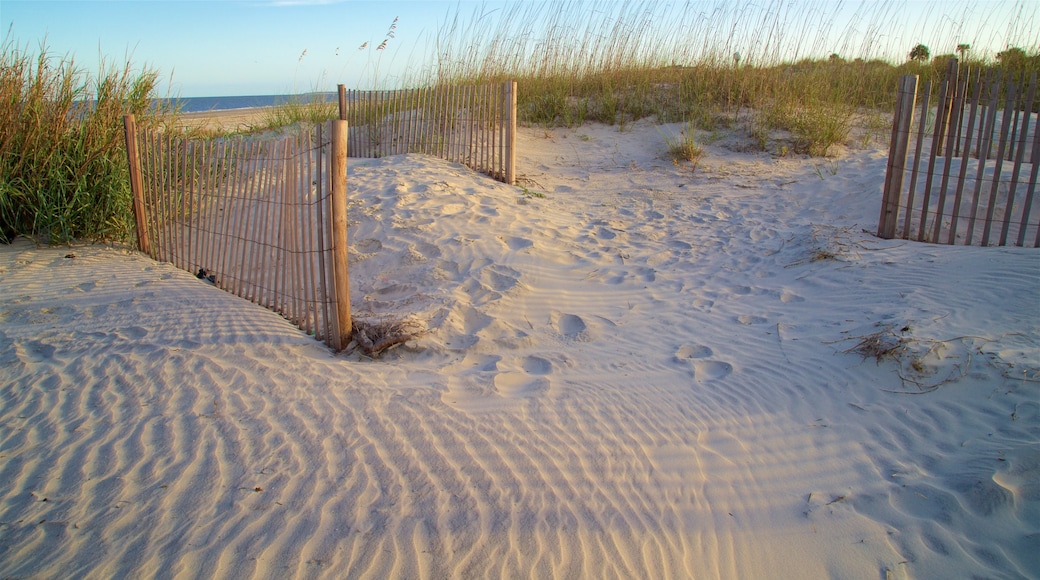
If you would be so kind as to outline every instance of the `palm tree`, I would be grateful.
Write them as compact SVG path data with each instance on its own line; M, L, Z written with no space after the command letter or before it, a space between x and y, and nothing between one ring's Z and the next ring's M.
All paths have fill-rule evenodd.
M917 61L924 62L928 61L930 55L930 51L928 47L922 44L918 44L913 48L909 54L909 59Z

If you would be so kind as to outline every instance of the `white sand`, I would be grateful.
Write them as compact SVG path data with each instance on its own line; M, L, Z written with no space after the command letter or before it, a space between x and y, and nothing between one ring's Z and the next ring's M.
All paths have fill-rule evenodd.
M437 159L415 156L351 161L352 290L356 317L413 319L429 332L374 362L353 354L335 355L276 315L139 254L111 247L37 248L24 240L0 249L0 577L248 577L875 578L1040 577L1040 253L1035 249L948 247L874 238L886 154L874 145L847 150L831 161L732 152L716 142L694 174L665 160L664 128L639 123L623 132L611 127L523 131L518 165L532 197ZM879 362L851 351L868 336L885 330L883 347L903 347Z

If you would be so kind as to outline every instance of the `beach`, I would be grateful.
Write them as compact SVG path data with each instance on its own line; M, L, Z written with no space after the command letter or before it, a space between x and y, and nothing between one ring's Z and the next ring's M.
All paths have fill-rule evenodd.
M246 131L264 124L264 120L274 111L276 107L256 107L226 110L219 110L178 113L176 117L178 128L197 129L216 133Z
M863 136L826 159L752 151L736 136L703 138L704 155L696 166L670 160L666 144L683 126L640 123L521 129L517 141L518 186L507 186L451 162L415 154L348 161L351 297L357 320L409 322L417 337L372 360L353 350L336 353L269 311L131 249L112 245L37 246L22 237L0 252L0 577L420 578L1037 578L1040 566L1040 254L1033 248L944 246L875 237L887 156L886 136Z

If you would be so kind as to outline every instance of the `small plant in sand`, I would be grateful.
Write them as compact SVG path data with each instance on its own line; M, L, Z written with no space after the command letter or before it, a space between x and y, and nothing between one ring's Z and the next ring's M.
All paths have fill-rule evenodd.
M704 149L696 143L693 133L694 133L693 127L687 125L680 133L678 137L666 135L666 142L669 155L674 163L678 166L682 163L689 163L691 170L695 170L704 154Z
M527 199L543 199L547 197L545 193L534 191L525 186L520 186L522 196Z
M960 337L948 340L915 339L912 335L912 328L909 322L903 325L893 324L881 326L874 332L865 335L846 338L842 341L858 341L852 346L842 352L846 354L857 354L865 359L873 359L878 365L890 360L896 364L896 373L901 383L901 390L884 389L891 392L913 394L931 392L946 384L966 376L972 364L973 354L971 349L965 348L963 353L955 354L950 351L954 343L971 337ZM933 376L940 373L946 375L938 379ZM949 361L947 365L941 365L945 361Z

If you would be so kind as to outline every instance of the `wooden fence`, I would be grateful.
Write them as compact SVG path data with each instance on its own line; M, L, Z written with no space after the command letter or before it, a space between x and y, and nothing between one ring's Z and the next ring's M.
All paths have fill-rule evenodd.
M1007 78L999 71L961 70L953 58L938 88L938 102L930 108L931 83L923 85L916 125L914 118L918 95L918 77L909 74L901 80L893 127L878 233L883 238L899 237L933 243L977 245L1011 245L1040 247L1040 208L1034 207L1040 157L1040 133L1037 129L1037 81L1035 72L1030 78Z
M351 128L348 144L349 157L371 158L408 153L423 153L459 163L511 185L515 183L516 93L516 82L471 86L452 86L390 91L365 91L340 89L341 118L346 119Z
M225 290L273 310L338 351L350 341L351 321L347 264L346 212L346 121L334 121L276 139L238 137L213 140L191 140L170 133L138 132L132 116L127 116L125 124L139 246L155 260L170 262Z

